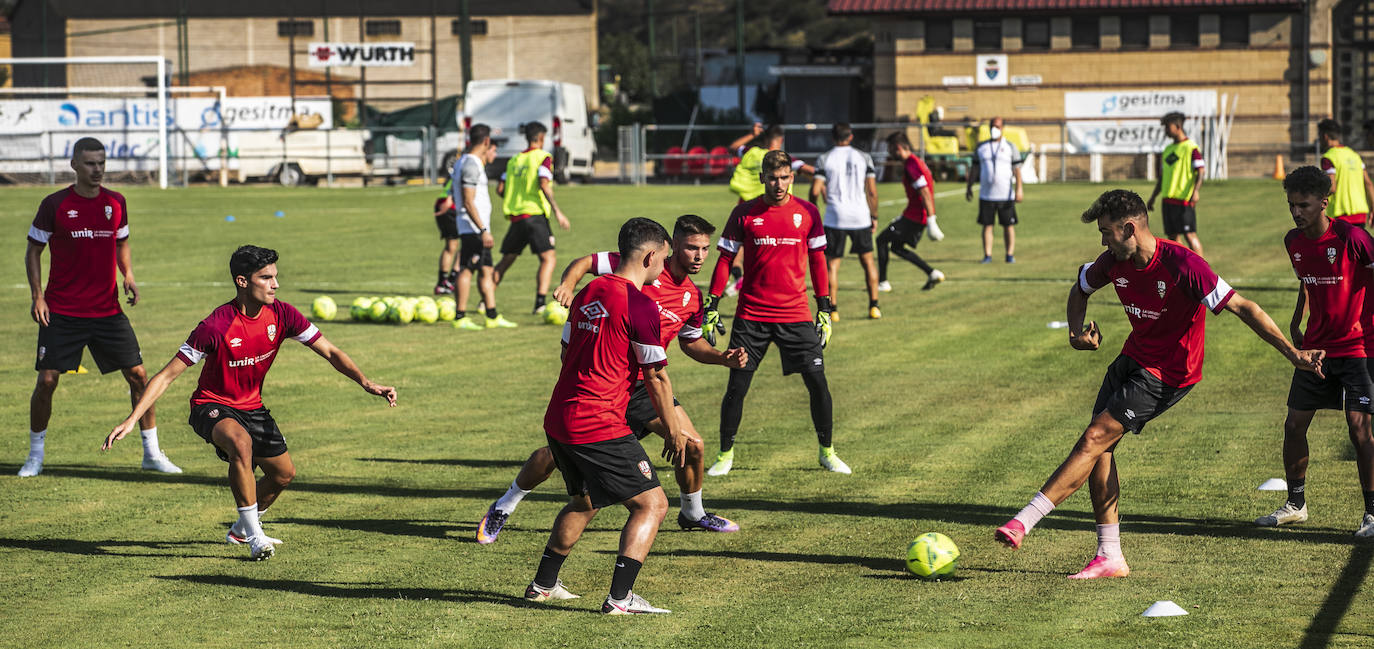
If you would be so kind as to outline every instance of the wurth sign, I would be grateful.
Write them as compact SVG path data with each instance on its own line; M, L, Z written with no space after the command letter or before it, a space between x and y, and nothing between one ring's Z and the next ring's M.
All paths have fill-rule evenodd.
M323 42L314 42L309 44L308 55L309 67L399 67L415 65L415 44L410 42L362 43Z

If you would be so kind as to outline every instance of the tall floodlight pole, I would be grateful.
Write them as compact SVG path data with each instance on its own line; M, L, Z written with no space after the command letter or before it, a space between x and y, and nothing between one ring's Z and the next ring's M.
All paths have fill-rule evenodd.
M738 102L741 118L747 121L747 115L745 87L745 80L744 31L744 0L736 0L736 73L738 89Z
M469 0L460 0L460 50L462 81L462 91L465 93L467 83L472 81L472 56L471 25L469 5Z

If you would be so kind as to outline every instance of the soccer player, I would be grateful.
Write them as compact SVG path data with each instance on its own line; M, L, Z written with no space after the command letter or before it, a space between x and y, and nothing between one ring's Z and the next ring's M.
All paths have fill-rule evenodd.
M39 326L35 367L37 379L30 403L30 452L17 475L25 477L40 475L45 457L45 441L55 391L62 372L79 368L84 347L88 347L101 373L120 370L129 386L131 401L136 403L145 390L147 380L137 338L120 305L116 281L116 268L123 277L122 289L130 306L138 304L140 296L132 265L127 204L122 195L101 186L107 154L101 141L85 136L74 143L71 164L76 176L74 184L42 199L29 231L25 263L32 301L31 317ZM143 445L142 469L168 473L182 473L159 448L154 411L150 409L139 421ZM42 253L50 247L49 279L45 289L42 283Z
M764 193L764 185L759 181L762 158L769 150L782 150L784 141L784 131L780 125L773 125L766 128L760 123L755 122L751 132L738 138L730 144L729 149L739 158L739 162L734 169L729 184L730 190L737 195L737 203L743 203L757 198ZM738 293L742 281L743 267L738 263L731 267L731 280L727 285L725 294L732 296ZM801 171L814 175L817 169L800 160L794 160L792 164L793 172Z
M552 212L563 231L570 228L569 222L553 198L553 158L543 147L547 130L542 123L536 121L525 124L524 133L529 146L525 151L511 158L497 186L497 193L503 197L503 208L510 224L501 246L502 260L495 266L493 277L496 284L500 283L508 270L526 246L539 257L534 314L543 313L548 289L556 263L555 242L548 221L548 215Z
M451 169L449 180L445 183L443 195L436 199L434 206L434 215L437 228L444 243L439 258L438 278L432 292L436 295L454 294L457 273L459 243L460 237L457 227L457 214L452 193L453 179Z
M763 157L760 175L766 190L759 198L740 204L732 212L718 242L719 254L705 306L704 328L709 342L720 321L718 303L734 258L742 254L745 273L728 348L744 348L748 358L745 367L731 370L721 409L721 449L708 475L726 475L733 466L733 448L742 415L743 403L754 375L770 344L779 346L784 374L801 373L809 394L811 415L818 439L820 465L830 471L847 474L852 470L836 455L832 445L833 405L824 371L823 350L831 335L831 303L825 255L826 237L817 207L788 193L793 182L792 157L776 149ZM808 267L817 304L814 326L810 321L805 282Z
M630 512L622 532L609 593L601 608L604 614L665 613L631 591L667 510L666 497L645 451L625 420L635 376L641 376L654 409L668 431L662 455L677 466L682 466L688 440L673 406L672 388L665 368L667 361L659 333L659 307L638 289L659 275L671 250L668 233L660 224L645 218L632 218L621 227L618 238L620 262L614 272L592 280L573 300L569 318L563 330L563 365L543 422L549 446L572 499L558 514L535 575L523 597L536 602L577 598L557 578L563 562L599 509L622 502Z
M875 168L869 154L852 147L853 133L849 123L837 123L831 129L835 147L821 155L818 159L810 193L811 202L823 201L826 206L824 224L827 242L826 257L828 261L829 292L832 297L832 320L837 320L838 269L845 253L845 247L848 240L864 271L869 298L869 318L881 318L878 302L878 274L873 257L873 235L876 229L878 209Z
M280 541L264 535L260 520L261 513L274 503L296 474L284 437L260 398L264 379L287 338L308 346L344 375L358 383L367 393L383 397L393 408L396 404L396 388L372 383L343 351L332 344L293 305L277 300L277 252L246 244L232 254L229 265L237 297L214 310L196 327L171 361L149 381L148 386L128 417L111 431L101 449L108 450L127 434L170 385L188 368L206 359L192 398L188 423L228 465L229 485L237 506L238 518L225 537L230 544L248 544L251 560L270 559ZM261 467L265 476L255 482L255 467Z
M1083 265L1066 301L1071 347L1081 350L1097 350L1103 337L1095 321L1083 326L1089 296L1104 286L1113 285L1132 326L1121 353L1108 368L1092 411L1092 419L1070 454L1023 510L995 532L996 539L1014 550L1041 519L1087 482L1097 524L1098 549L1094 558L1071 580L1127 576L1130 570L1121 551L1117 505L1119 493L1114 450L1127 431L1135 433L1181 400L1201 378L1206 312L1230 311L1298 368L1321 375L1322 350L1301 351L1293 347L1261 307L1237 294L1201 257L1180 245L1156 238L1150 230L1145 202L1134 192L1117 189L1102 194L1082 216L1082 222L1095 224L1107 249L1093 263Z
M916 254L915 249L929 225L932 240L939 240L935 233L937 229L933 192L933 176L930 170L914 151L909 140L904 132L898 131L888 137L889 148L903 164L903 178L902 183L908 202L902 214L892 222L878 238L878 290L890 292L891 286L888 280L889 252L908 261L927 273L928 278L922 290L930 290L945 279L945 274L932 267ZM910 251L904 248L909 245Z
M1306 331L1300 335L1294 325L1293 337L1303 349L1325 349L1324 378L1295 371L1290 388L1282 451L1288 490L1286 502L1273 513L1255 520L1260 527L1306 522L1305 479L1309 458L1306 434L1317 409L1344 409L1350 437L1355 449L1359 480L1366 510L1355 536L1374 537L1374 442L1371 438L1371 385L1363 326L1369 322L1362 314L1374 259L1374 241L1366 231L1347 221L1329 218L1325 213L1331 181L1325 172L1307 165L1290 172L1283 182L1295 228L1286 233L1285 246L1300 283L1297 321L1305 306L1310 312Z
M485 168L495 148L490 142L490 127L484 124L476 124L468 130L468 149L455 164L451 182L456 180L451 198L459 206L454 223L462 246L455 263L460 269L455 280L456 308L454 327L461 330L476 330L496 328L513 328L517 325L501 316L496 307L491 250L495 242L490 231L491 205ZM479 325L466 312L474 273L477 277L477 283L485 315L485 325Z
M1332 119L1325 119L1318 123L1319 138L1323 152L1320 168L1334 179L1328 210L1331 217L1364 227L1367 221L1371 203L1374 203L1374 185L1369 176L1361 156L1342 144L1340 123Z
M1006 258L1006 263L1014 263L1015 225L1019 222L1015 207L1023 198L1020 166L1022 162L1021 156L1015 145L1005 139L1003 133L1004 123L1002 117L994 117L989 124L990 139L981 143L975 148L974 155L976 163L967 178L966 200L972 200L972 184L976 178L979 182L979 208L977 222L983 227L982 236L984 257L980 263L991 263L994 220L1003 227Z
M1166 146L1160 156L1156 184L1147 205L1148 210L1153 211L1155 198L1163 192L1162 213L1165 235L1176 242L1185 243L1195 253L1202 256L1203 252L1197 233L1197 222L1195 209L1205 174L1205 162L1196 143L1189 139L1183 129L1185 117L1181 112L1170 112L1161 118L1161 123L1172 142Z
M697 215L683 215L677 219L673 233L672 252L662 273L643 287L642 292L656 303L660 320L660 333L665 349L676 337L683 352L698 362L735 368L743 367L748 358L743 349L733 349L721 353L702 339L702 296L690 277L700 271L710 252L710 236L716 228ZM702 503L702 488L704 469L704 444L685 411L675 399L673 405L688 441L684 466L675 467L681 502L678 524L683 529L699 528L716 532L735 532L740 528L734 522L706 511ZM477 540L481 545L495 542L503 526L525 495L549 478L556 467L550 451L546 445L531 455L504 496L490 507L478 526ZM571 304L578 283L588 271L598 276L611 273L620 263L619 253L603 252L574 260L565 271L561 282L552 295L555 300L567 306ZM637 378L625 416L629 427L641 441L651 433L666 437L668 430L663 421L657 417L643 381Z

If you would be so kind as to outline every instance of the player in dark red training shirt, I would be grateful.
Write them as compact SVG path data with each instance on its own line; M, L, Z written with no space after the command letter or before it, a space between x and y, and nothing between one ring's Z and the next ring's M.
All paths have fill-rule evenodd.
M705 306L704 330L711 343L720 324L717 304L727 282L731 262L742 252L745 272L729 344L730 348L742 347L749 356L744 368L731 370L721 409L721 450L707 475L726 475L733 465L733 445L742 414L743 404L754 374L771 343L779 346L784 374L801 373L810 397L811 414L820 447L819 460L823 468L848 475L852 471L835 453L832 445L833 411L823 364L823 349L829 340L831 303L825 254L827 242L820 213L814 204L792 196L789 192L793 179L791 156L777 149L764 155L760 177L766 191L758 198L738 204L731 214L718 243L720 253ZM805 284L808 267L817 301L815 325L811 324Z
M737 368L744 366L747 356L742 348L720 352L703 340L701 296L691 277L701 270L710 252L710 237L715 227L697 215L683 215L677 219L673 234L673 250L662 272L641 290L657 304L662 342L665 350L675 337L684 353L701 363ZM674 399L674 408L688 438L685 463L675 471L681 502L678 524L683 529L702 529L715 532L736 532L740 527L730 520L706 511L703 504L704 444L684 409ZM525 495L549 478L556 468L550 451L546 445L532 453L505 494L490 506L478 526L476 537L479 544L495 543L503 526ZM603 252L573 260L553 294L556 301L570 306L578 283L589 272L598 276L610 274L620 265L620 255L615 252ZM630 428L641 441L651 433L666 437L668 430L655 411L643 382L637 379L625 415Z
M614 273L594 278L574 299L563 332L563 365L543 420L548 444L572 499L559 513L535 575L523 597L536 602L577 598L557 578L563 562L599 509L622 502L630 512L621 535L609 594L602 606L603 614L665 613L631 591L667 510L667 500L647 455L625 419L635 377L641 375L655 411L668 429L662 456L682 467L687 438L673 406L672 388L665 369L667 360L660 335L658 306L638 288L659 275L671 250L668 233L659 223L643 218L633 218L621 227L617 241L621 260Z
M294 307L277 299L277 252L254 246L242 246L232 254L229 264L237 294L233 300L217 308L197 326L172 360L149 381L148 387L128 417L111 431L101 449L108 450L131 430L136 422L186 369L205 359L197 389L192 393L189 424L227 462L230 487L236 501L239 517L225 537L230 544L248 544L252 560L270 559L279 541L263 534L259 514L270 506L296 474L281 432L260 398L265 376L287 338L302 343L330 362L337 371L358 383L367 393L384 397L393 408L396 404L396 389L371 382L344 352L332 344ZM265 475L255 483L255 467L261 467Z
M1097 523L1098 548L1095 557L1071 580L1127 576L1130 570L1121 552L1117 505L1119 489L1113 450L1127 431L1135 433L1184 397L1201 378L1206 313L1233 312L1262 339L1278 349L1296 368L1321 374L1322 351L1298 351L1259 306L1239 295L1211 269L1203 258L1181 245L1157 239L1149 229L1145 203L1136 193L1125 190L1114 190L1102 194L1082 216L1083 223L1095 223L1107 248L1093 263L1083 265L1066 305L1072 348L1096 351L1102 339L1096 321L1084 326L1088 297L1098 289L1112 284L1133 328L1116 360L1109 366L1092 411L1092 420L1070 454L1023 510L996 531L994 538L1015 550L1038 521L1087 482Z
M30 227L25 262L32 299L31 316L39 325L35 370L39 373L30 404L30 453L17 475L27 477L42 473L46 435L52 407L52 400L61 372L79 369L83 350L87 347L102 374L119 369L128 383L132 402L136 403L144 391L147 379L136 337L127 317L121 311L116 283L116 269L124 276L123 287L129 306L138 304L139 294L132 267L128 216L124 196L102 187L106 151L98 139L85 137L74 143L71 166L76 173L75 184L44 198ZM150 409L140 422L144 450L142 468L167 473L181 473L181 469L168 460L159 447L154 412ZM42 289L41 258L45 246L52 251L47 289Z
M1366 510L1355 536L1374 537L1374 442L1371 438L1371 379L1368 371L1364 329L1368 314L1363 314L1374 257L1374 239L1362 228L1340 219L1331 219L1325 213L1331 182L1329 176L1313 165L1291 171L1284 181L1290 213L1296 226L1286 234L1285 246L1300 284L1296 321L1305 307L1310 311L1305 334L1293 327L1294 340L1304 349L1324 349L1324 379L1295 371L1290 388L1282 449L1288 493L1285 503L1271 514L1255 520L1261 527L1306 522L1305 481L1309 457L1306 434L1317 409L1344 409L1356 456L1358 473Z

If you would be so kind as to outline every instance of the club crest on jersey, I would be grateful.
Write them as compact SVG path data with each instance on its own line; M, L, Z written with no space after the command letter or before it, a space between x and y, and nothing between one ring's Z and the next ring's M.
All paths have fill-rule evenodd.
M242 343L241 339L236 337L229 340L231 348L235 348L240 347Z
M639 471L643 474L646 480L652 479L652 470L650 464L646 461L642 460L638 462L638 467Z
M113 208L109 205L104 206L105 217L107 221L112 219Z
M68 210L67 215L70 218L77 218L79 214L77 210Z
M682 300L682 304L684 307L690 302L691 298L691 291L684 291Z
M794 213L793 216L794 227L799 228L801 224L803 216L799 213Z
M1157 282L1157 290L1158 294L1161 299L1164 297L1166 290L1166 283L1161 280Z
M266 333L268 338L270 342L274 342L277 331L276 324L268 324L266 329Z
M1336 257L1336 249L1333 247L1328 247L1326 251L1328 262L1334 264Z

